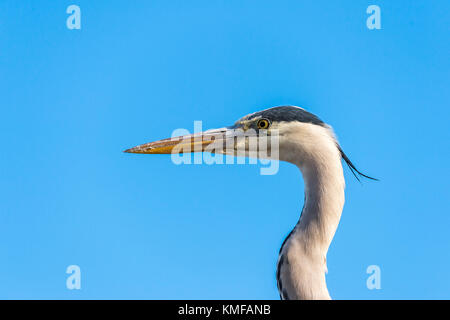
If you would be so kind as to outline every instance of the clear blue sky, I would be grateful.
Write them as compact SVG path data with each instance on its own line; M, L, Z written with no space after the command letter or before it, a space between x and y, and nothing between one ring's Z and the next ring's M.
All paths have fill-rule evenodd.
M279 246L298 219L303 203L303 183L296 167L282 162L278 175L260 176L258 165L174 165L169 157L122 154L125 148L169 136L175 128L193 129L193 120L203 120L205 129L229 125L245 114L276 105L290 104L305 107L333 126L346 153L362 171L379 178L381 182L357 182L346 168L346 203L340 225L328 255L328 286L333 299L450 298L449 107L450 1L232 1L5 1L0 1L0 103L1 107L0 200L0 298L48 299L140 298L151 299L278 299L275 270ZM82 274L82 290L66 290L66 267L79 264ZM381 31L366 28L366 7L372 3L381 6ZM373 264L381 266L381 290L366 289L366 267ZM81 30L68 30L66 7L73 3L81 7Z

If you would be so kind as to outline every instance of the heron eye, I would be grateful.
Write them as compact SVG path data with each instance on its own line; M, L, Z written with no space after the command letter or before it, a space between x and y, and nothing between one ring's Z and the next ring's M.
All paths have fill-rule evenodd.
M257 127L260 129L267 129L269 127L270 123L267 119L259 119L257 123Z

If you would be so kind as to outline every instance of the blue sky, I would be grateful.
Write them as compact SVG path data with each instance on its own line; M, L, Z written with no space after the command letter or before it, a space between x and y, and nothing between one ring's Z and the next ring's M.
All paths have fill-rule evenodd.
M0 120L2 151L0 155L0 298L51 299L278 299L274 272L280 245L298 219L303 203L303 183L297 167L283 162L277 175L261 176L258 165L174 165L169 156L124 155L123 149L169 136L175 128L193 129L193 120L202 120L205 129L229 125L243 115L276 105L299 105L320 116L334 128L346 153L361 170L381 180L357 182L346 168L346 204L338 231L328 254L328 288L334 299L450 299L449 182L449 21L450 5L448 1L188 1L6 1L0 2ZM81 267L81 290L67 290L65 270L70 264ZM381 269L381 290L366 289L366 267L377 264ZM81 30L68 30L66 8L73 3L81 7ZM368 30L366 8L373 3L381 7L381 30Z

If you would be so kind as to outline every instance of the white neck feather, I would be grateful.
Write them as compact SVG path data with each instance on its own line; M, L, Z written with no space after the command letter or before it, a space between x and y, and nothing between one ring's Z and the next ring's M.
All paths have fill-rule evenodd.
M333 135L331 129L306 124L302 126L303 133L298 135L297 147L290 146L292 155L288 161L292 162L299 167L303 175L305 187L305 202L301 218L283 247L281 254L284 255L285 261L280 267L280 275L283 288L289 299L330 299L325 279L326 268L326 255L339 223L345 199L344 192L345 184L340 154ZM311 136L305 140L305 132ZM290 136L290 141L294 137Z

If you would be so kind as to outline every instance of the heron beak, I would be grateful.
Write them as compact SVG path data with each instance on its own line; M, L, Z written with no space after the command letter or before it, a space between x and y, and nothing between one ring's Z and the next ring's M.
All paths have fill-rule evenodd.
M222 128L218 129L215 129L189 135L170 138L144 144L123 151L127 153L152 154L160 154L183 153L201 152L208 151L219 148L225 148L226 141L229 139L233 139L236 135L236 130L232 128Z

